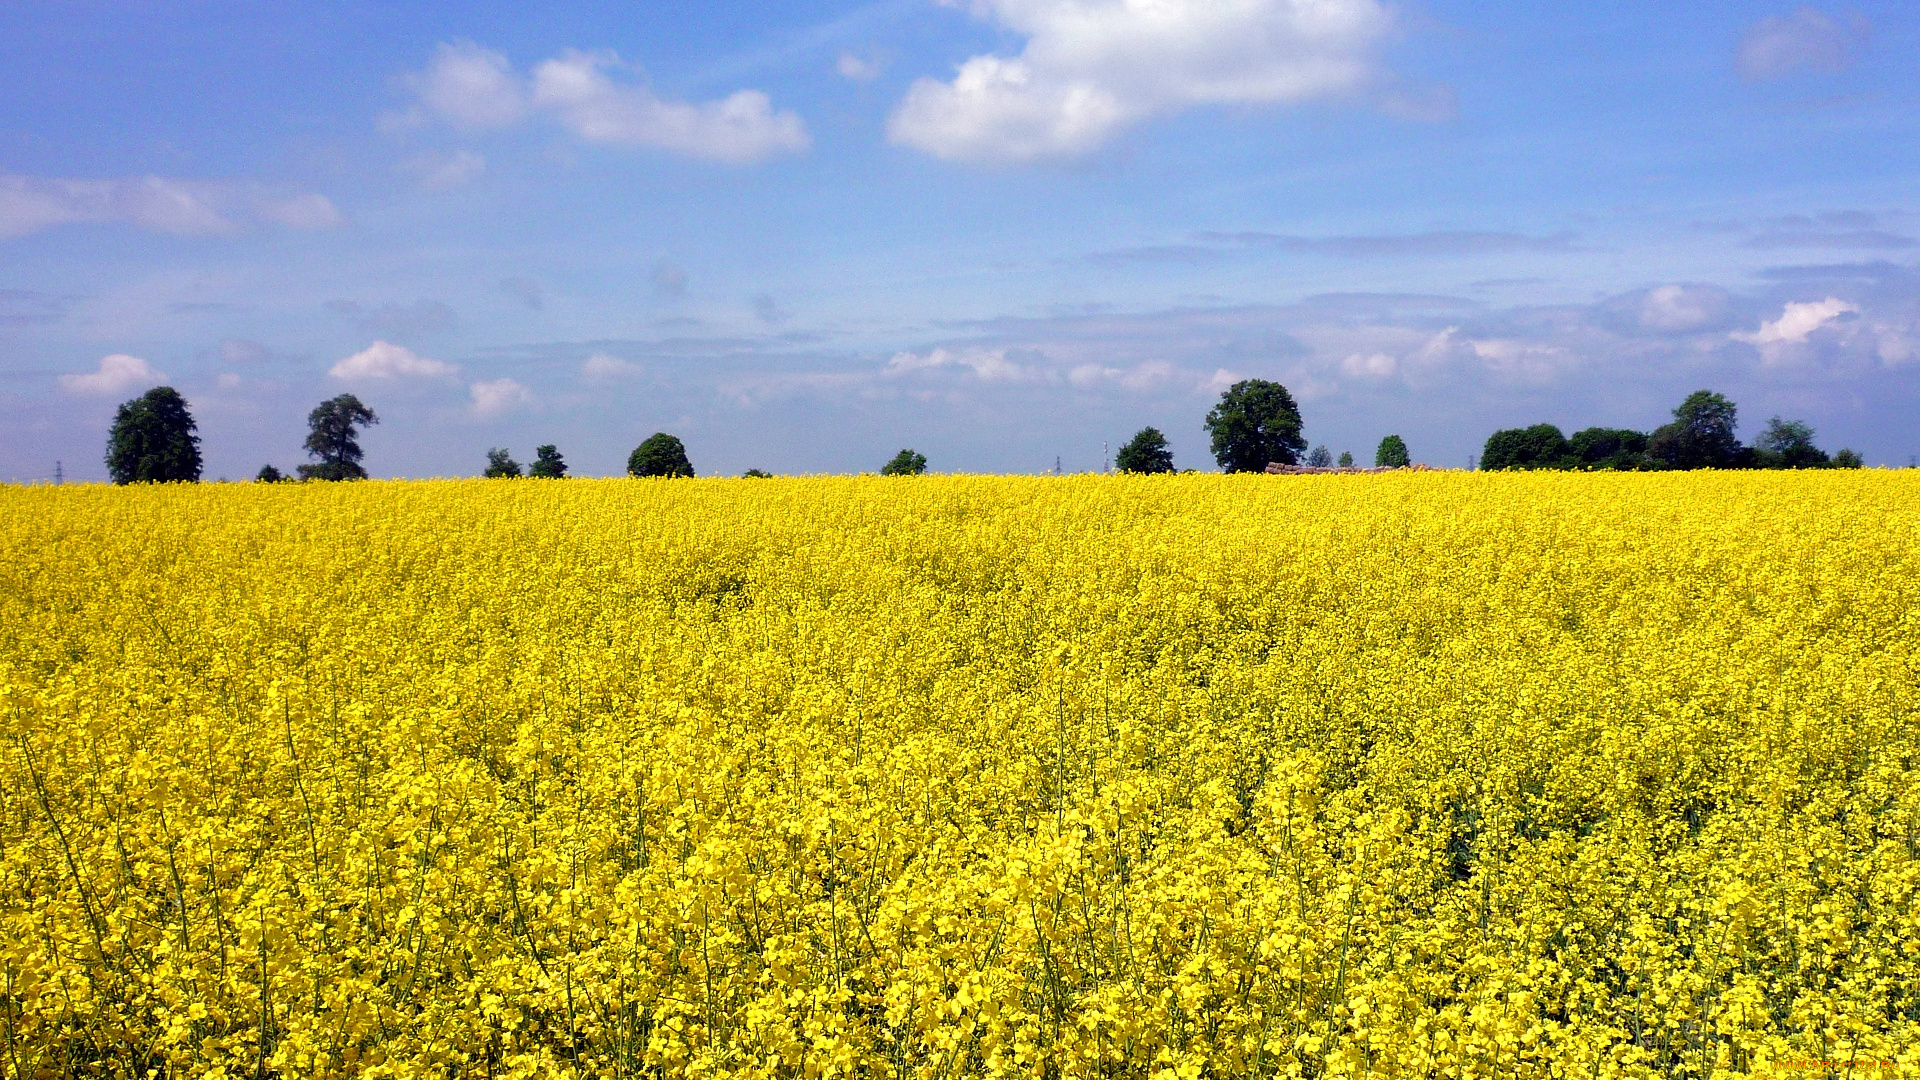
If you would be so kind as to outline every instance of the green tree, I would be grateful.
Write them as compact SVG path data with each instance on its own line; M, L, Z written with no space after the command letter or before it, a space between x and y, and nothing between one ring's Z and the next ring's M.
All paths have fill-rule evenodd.
M1352 468L1354 465L1354 459L1351 451L1343 451L1340 455L1338 461L1338 466L1342 468Z
M1376 452L1375 467L1398 468L1406 467L1411 463L1407 446L1402 438L1396 434L1391 434L1382 439Z
M743 478L773 478L772 474L758 468L749 468L742 474Z
M508 450L504 448L492 448L487 451L488 464L483 474L484 478L522 478L522 466L512 459Z
M919 475L925 472L927 465L926 456L910 449L903 448L880 469L880 476L900 476Z
M1203 426L1212 434L1211 449L1219 465L1227 472L1262 472L1269 463L1295 464L1308 445L1301 434L1302 420L1293 398L1281 383L1252 379L1239 382L1228 388L1206 418Z
M1645 433L1632 430L1591 427L1577 432L1567 440L1569 457L1579 464L1598 469L1634 469L1644 467L1649 438Z
M1305 464L1311 467L1320 468L1327 468L1333 465L1333 457L1329 449L1323 445L1314 447L1306 457Z
M164 386L153 388L140 397L120 405L108 436L105 462L113 484L161 482L198 482L202 468L197 426L183 397L173 388Z
M1649 456L1674 469L1731 468L1743 465L1744 449L1735 435L1738 407L1723 395L1703 389L1690 394L1674 411L1674 421L1654 431L1649 438Z
M535 478L557 479L565 478L567 474L567 467L555 444L544 444L536 447L536 460L528 467L528 476Z
M674 436L661 432L648 437L631 453L628 464L628 475L636 477L693 477L695 473L681 440Z
M317 464L301 464L297 470L303 479L334 481L366 479L368 474L360 463L364 455L357 441L358 428L379 423L376 415L353 394L342 394L321 403L309 415L310 433L304 444L310 456L317 458Z
M1147 474L1170 473L1175 471L1173 456L1164 434L1150 426L1142 429L1127 443L1119 449L1115 457L1115 467L1119 472Z
M1819 467L1829 464L1828 455L1814 444L1814 430L1803 422L1786 420L1775 415L1754 444L1762 467L1793 469Z
M262 466L255 478L256 482L265 483L275 483L282 482L285 478L284 474L270 463Z
M1557 426L1545 422L1525 428L1503 429L1492 434L1484 445L1479 464L1481 470L1563 468L1570 453L1568 441Z
M1831 464L1833 468L1848 469L1859 469L1863 467L1864 463L1862 456L1849 448L1843 448L1834 455Z

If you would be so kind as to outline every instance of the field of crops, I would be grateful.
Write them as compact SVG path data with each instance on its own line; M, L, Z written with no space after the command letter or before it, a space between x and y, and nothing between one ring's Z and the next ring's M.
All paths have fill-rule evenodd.
M1324 1077L1918 1076L1920 1062L1920 472L509 481L0 489L0 1076L261 1076Z

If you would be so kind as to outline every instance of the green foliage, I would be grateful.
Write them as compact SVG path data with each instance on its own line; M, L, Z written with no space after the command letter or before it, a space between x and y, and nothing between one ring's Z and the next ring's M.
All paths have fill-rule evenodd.
M285 475L270 463L262 466L255 478L256 482L265 483L279 483L286 479Z
M1119 472L1149 474L1171 473L1175 471L1172 452L1163 433L1150 426L1142 429L1126 444L1120 448L1115 457L1115 467Z
M1794 469L1822 467L1829 464L1828 455L1814 444L1814 430L1803 422L1786 420L1774 415L1754 445L1761 467Z
M182 396L170 386L153 388L139 398L121 404L109 433L105 461L111 481L116 484L199 481L202 467L196 424Z
M1252 379L1239 382L1227 389L1205 419L1204 426L1212 435L1211 448L1218 464L1227 472L1262 472L1269 463L1295 464L1308 445L1301 434L1302 420L1293 398L1281 383Z
M1338 461L1338 466L1342 468L1350 468L1354 466L1354 459L1351 451L1343 451L1340 455Z
M773 478L773 474L758 468L748 468L742 475L743 478Z
M1635 430L1591 427L1577 432L1567 440L1570 466L1596 469L1629 470L1644 468L1647 464L1646 457L1649 441L1647 434Z
M1479 467L1484 470L1562 468L1570 454L1568 441L1557 426L1545 422L1530 427L1498 430L1490 436L1483 447Z
M1861 455L1849 448L1843 448L1834 455L1831 464L1832 468L1847 469L1859 469L1863 467L1864 463Z
M1408 449L1403 439L1398 434L1391 434L1383 438L1376 451L1375 467L1402 468L1411 464Z
M310 433L304 445L310 456L318 459L316 464L302 464L297 469L303 479L330 481L365 479L368 474L360 463L364 455L357 441L358 428L379 423L373 411L352 394L342 394L321 403L309 415Z
M1670 468L1683 469L1712 468L1736 468L1750 462L1735 434L1738 407L1723 395L1703 389L1690 394L1674 412L1674 421L1656 430L1649 438L1648 455Z
M681 440L675 436L660 432L648 437L631 453L628 464L628 475L636 477L693 477L695 473Z
M536 447L536 459L529 467L527 473L529 477L551 479L565 478L567 474L566 463L554 444L544 444Z
M487 451L488 464L483 474L484 478L522 478L522 466L511 458L509 450L503 448L492 448Z
M919 475L925 472L927 465L927 460L925 456L913 450L903 448L880 469L881 476L898 476Z
M1327 468L1333 465L1333 457L1329 449L1323 445L1314 447L1305 460L1306 465L1317 468Z

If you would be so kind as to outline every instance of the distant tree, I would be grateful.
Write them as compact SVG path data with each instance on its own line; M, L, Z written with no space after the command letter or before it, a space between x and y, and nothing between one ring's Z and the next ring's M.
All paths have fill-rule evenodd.
M303 479L334 481L366 479L368 474L360 463L364 455L357 441L357 427L379 423L373 411L351 394L342 394L321 403L309 415L310 433L304 444L310 456L318 459L317 464L301 464L297 470Z
M773 474L758 468L749 468L742 474L743 478L773 478Z
M1401 468L1411 464L1408 449L1403 439L1398 434L1391 434L1383 438L1376 451L1375 463L1376 467Z
M1848 448L1843 448L1834 455L1831 463L1832 467L1842 469L1861 469L1864 464L1863 459L1860 454Z
M554 479L565 478L567 474L566 463L554 444L545 444L536 447L536 459L528 468L528 477Z
M1269 463L1295 464L1308 445L1301 434L1302 420L1293 398L1281 383L1252 379L1240 381L1227 389L1205 419L1204 426L1212 435L1212 451L1219 465L1227 472L1262 472Z
M925 456L913 450L904 448L880 469L881 476L900 476L919 475L925 472L927 465L927 460Z
M1780 416L1774 416L1754 444L1761 467L1793 469L1819 467L1829 464L1828 455L1814 444L1814 430L1804 422L1783 420Z
M1338 461L1338 466L1342 468L1350 468L1354 466L1354 459L1350 451L1343 451L1340 455Z
M1314 447L1305 459L1305 464L1311 467L1320 468L1327 468L1333 465L1333 457L1328 448L1323 445Z
M1485 470L1557 468L1565 467L1569 452L1569 443L1557 426L1545 422L1525 428L1503 429L1492 434L1484 445L1478 468Z
M1164 435L1154 427L1149 426L1142 429L1126 444L1121 447L1115 456L1115 467L1119 472L1147 474L1170 473L1175 471L1172 453Z
M522 478L522 466L511 458L509 450L503 448L492 448L487 451L488 464L483 474L484 478Z
M286 479L283 473L270 463L262 466L255 478L256 482L265 483L278 483Z
M1745 451L1735 435L1737 406L1723 395L1706 390L1699 390L1689 395L1674 411L1674 421L1654 431L1649 438L1648 455L1668 467L1677 469L1734 468L1744 464Z
M105 462L113 484L172 482L198 482L202 468L197 426L183 397L174 389L163 385L119 406L108 436Z
M655 433L638 445L629 457L628 474L635 477L693 477L695 473L680 438L664 433Z
M1649 440L1645 433L1632 430L1591 427L1577 432L1567 440L1567 451L1571 462L1597 469L1634 469L1644 467Z

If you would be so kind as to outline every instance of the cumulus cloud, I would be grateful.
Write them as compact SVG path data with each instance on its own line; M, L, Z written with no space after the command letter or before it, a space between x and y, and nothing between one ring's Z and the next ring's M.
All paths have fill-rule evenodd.
M59 377L61 388L69 393L85 395L109 395L121 393L136 387L161 381L165 376L151 367L144 359L125 354L110 354L100 360L96 371L82 374L64 374Z
M453 365L420 356L407 348L376 339L367 349L340 360L328 371L332 377L344 379L377 379L450 376L458 369Z
M521 121L530 110L524 86L503 54L482 47L468 40L440 44L426 71L403 77L402 81L417 97L420 107L461 128L480 129L508 127ZM417 110L407 117L416 123L425 117Z
M1386 7L1372 0L973 0L974 12L1028 37L1020 56L980 55L965 61L949 83L923 77L915 82L888 120L891 140L951 161L1013 163L1084 156L1136 122L1204 105L1293 103L1351 94L1376 78L1375 54L1393 24Z
M598 382L630 377L640 374L642 370L640 365L614 357L605 353L595 353L584 362L581 369L583 378L591 382Z
M501 378L490 381L474 382L469 387L471 399L470 412L478 418L491 418L533 402L533 396L527 387L510 378Z
M1007 349L971 347L950 350L944 347L936 347L923 354L906 351L897 352L885 366L884 373L890 376L906 375L914 372L948 368L966 369L983 381L1025 381L1035 376L1030 369L1009 359Z
M610 54L572 51L538 65L533 74L533 103L551 112L574 133L587 141L626 147L650 146L689 156L743 165L806 149L811 142L799 117L791 112L775 112L766 93L744 89L718 101L694 104L664 99L643 86L615 84L603 70L614 61Z
M412 126L436 117L466 131L514 127L536 113L546 114L585 141L627 148L651 147L686 156L735 164L747 164L806 150L811 143L802 120L791 111L776 111L766 93L744 89L716 101L690 103L665 98L644 85L616 82L607 72L620 63L613 53L570 50L535 66L529 77L519 74L504 55L464 40L439 46L426 71L401 78L402 85L413 93L416 102L405 112L386 118L387 126ZM452 187L476 177L485 161L465 152L438 160L425 159L413 166L426 186Z
M1805 344L1812 333L1849 314L1857 314L1861 311L1857 305L1834 297L1829 297L1819 301L1786 303L1780 318L1762 323L1758 331L1753 333L1735 332L1730 335L1733 339L1762 347L1780 345Z
M160 233L187 236L220 236L237 234L258 223L305 230L335 227L346 220L326 196L310 193L287 193L256 184L195 181L151 177L113 180L50 179L0 175L0 238L25 235L62 225L89 223L121 223Z
M1836 18L1810 6L1803 6L1786 15L1772 15L1761 18L1746 31L1738 47L1736 65L1741 75L1752 82L1780 78L1802 70L1833 73L1850 68L1869 34L1868 24L1859 16Z

